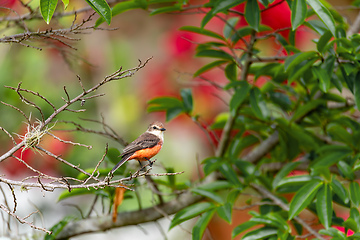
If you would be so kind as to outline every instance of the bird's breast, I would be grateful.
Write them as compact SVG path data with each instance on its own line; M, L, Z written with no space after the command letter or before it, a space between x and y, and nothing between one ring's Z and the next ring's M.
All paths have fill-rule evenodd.
M155 146L151 148L147 148L136 151L129 159L136 159L142 161L149 159L156 155L160 150L162 146L162 142L161 142Z

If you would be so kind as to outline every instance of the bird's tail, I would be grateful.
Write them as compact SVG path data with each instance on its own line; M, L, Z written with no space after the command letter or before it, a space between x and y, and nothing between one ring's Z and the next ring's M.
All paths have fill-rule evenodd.
M109 175L113 175L114 172L127 161L129 157L127 156L123 156L122 158L109 173Z

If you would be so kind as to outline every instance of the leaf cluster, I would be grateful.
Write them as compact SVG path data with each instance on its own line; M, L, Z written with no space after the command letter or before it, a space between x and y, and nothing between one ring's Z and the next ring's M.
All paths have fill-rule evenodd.
M294 239L298 235L302 235L309 226L300 219L299 214L306 209L316 216L323 228L318 232L314 231L317 237L324 235L344 239L348 230L359 231L359 218L360 190L356 178L359 165L359 147L360 125L351 114L360 106L358 46L358 34L347 36L346 31L348 27L342 16L338 13L325 1L313 0L302 0L286 1L291 11L291 26L288 39L261 21L261 13L272 7L273 1L219 1L213 0L203 5L207 10L199 27L193 26L182 26L180 30L202 35L211 40L197 44L195 56L213 60L193 73L195 78L215 68L221 68L228 83L223 86L223 90L231 93L228 112L217 116L212 125L212 129L220 129L233 135L225 144L225 150L222 154L206 158L202 163L204 173L208 177L215 173L222 176L210 185L192 186L191 190L194 194L201 195L206 201L194 204L177 213L171 223L171 228L189 219L199 216L193 230L193 239L201 239L205 229L212 217L216 214L225 221L231 223L234 209L238 198L255 184L266 188L274 199L281 199L277 202L269 203L269 196L260 195L259 212L251 212L252 218L234 229L232 235L244 234L242 239ZM192 108L185 107L191 98L191 104L197 96L184 95L182 91L182 99L167 97L160 97L150 101L149 111L166 111L167 121L183 113L194 119L198 119ZM306 28L319 36L314 41L317 48L308 52L298 49L295 40L298 27ZM286 54L282 56L263 56L257 46L264 39L275 38ZM226 18L222 34L207 28L207 22L221 14L226 14L234 13L241 16ZM248 155L249 149L254 151L272 136L277 136L274 146L266 150L261 156L254 158ZM346 220L339 217L334 205L340 205L348 209L349 216ZM350 103L342 93L346 87L354 96L354 101ZM239 4L245 4L244 12L233 11L233 7ZM239 17L244 17L249 25L238 26ZM255 84L258 79L266 79L266 83L262 85ZM332 226L346 227L344 234ZM290 199L283 198L285 193L292 195ZM356 233L351 239L358 238Z

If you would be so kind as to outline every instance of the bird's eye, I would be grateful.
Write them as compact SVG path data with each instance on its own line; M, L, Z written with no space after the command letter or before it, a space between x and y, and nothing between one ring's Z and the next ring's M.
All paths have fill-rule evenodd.
M153 129L157 129L157 127L155 126L153 126Z

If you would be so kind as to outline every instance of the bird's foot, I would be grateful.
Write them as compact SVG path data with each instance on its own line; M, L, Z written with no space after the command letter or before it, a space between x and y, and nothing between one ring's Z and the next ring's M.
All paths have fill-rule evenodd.
M155 161L151 161L150 159L146 158L145 159L149 162L149 166L152 167L152 166Z
M113 174L114 173L109 172L108 177L107 175L104 179L104 182L108 183L106 184L109 185L110 184L110 180L114 177Z

